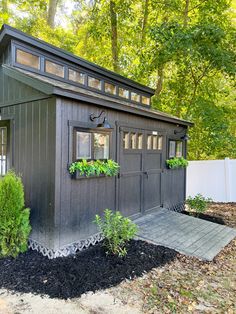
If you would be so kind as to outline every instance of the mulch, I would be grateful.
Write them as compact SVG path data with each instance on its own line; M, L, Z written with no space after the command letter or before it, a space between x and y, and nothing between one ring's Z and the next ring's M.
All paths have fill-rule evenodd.
M25 293L31 292L36 294L47 295L52 298L57 298L64 299L78 297L85 292L92 291L94 292L100 289L105 289L116 285L125 279L131 279L140 276L154 268L164 265L175 259L177 252L171 249L160 246L153 245L140 240L133 240L129 243L127 256L123 258L106 255L102 242L73 256L58 258L51 260L35 251L30 250L24 254L20 254L16 259L10 258L0 259L0 287L3 288Z
M215 223L222 224L220 225L225 225L225 224L224 220L220 217L212 216L207 214L203 214L203 213L198 214L194 212L182 211L181 213L186 215L198 218L209 221Z
M182 211L182 213L187 215L191 215L195 217L223 225L226 225L232 228L236 228L236 218L235 220L236 214L236 203L210 203L208 208L206 212L201 214L198 216L196 213L187 211Z

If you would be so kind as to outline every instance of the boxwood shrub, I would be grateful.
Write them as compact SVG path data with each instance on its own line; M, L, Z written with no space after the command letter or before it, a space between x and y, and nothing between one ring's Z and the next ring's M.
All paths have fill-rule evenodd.
M27 250L27 245L29 234L31 230L29 219L30 213L30 208L24 208L24 191L22 182L20 177L16 175L13 171L9 171L0 181L0 257L10 256L15 257L20 253Z

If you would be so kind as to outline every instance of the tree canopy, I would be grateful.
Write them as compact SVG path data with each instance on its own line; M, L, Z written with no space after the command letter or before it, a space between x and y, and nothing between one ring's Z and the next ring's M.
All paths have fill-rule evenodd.
M132 79L155 88L155 95L153 99L153 107L185 119L192 120L196 124L189 131L190 135L188 159L214 159L227 157L236 158L236 83L235 79L236 69L236 1L222 0L86 0L79 1L45 0L1 0L0 24L7 23L37 37Z

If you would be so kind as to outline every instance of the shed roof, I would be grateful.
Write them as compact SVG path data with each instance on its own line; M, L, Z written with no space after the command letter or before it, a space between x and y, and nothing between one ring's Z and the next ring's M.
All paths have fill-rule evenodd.
M8 44L11 39L15 39L16 40L27 44L34 47L38 48L43 51L51 54L65 60L73 63L82 67L87 70L93 71L101 75L105 78L112 79L116 81L139 90L150 94L154 96L155 90L149 87L134 81L116 73L86 60L60 48L54 46L42 40L38 39L23 32L8 25L4 24L3 25L0 31L0 55L4 50L3 48Z
M47 95L54 95L61 96L82 101L91 103L105 107L107 107L126 112L172 123L188 126L192 126L194 124L189 121L184 120L160 111L143 107L136 106L128 101L124 101L117 99L78 87L61 81L28 71L6 65L2 65L4 74L9 76L13 78L42 92Z

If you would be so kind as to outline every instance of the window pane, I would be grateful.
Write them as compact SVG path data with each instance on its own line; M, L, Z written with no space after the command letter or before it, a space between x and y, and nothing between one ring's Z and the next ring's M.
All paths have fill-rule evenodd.
M76 132L76 159L91 159L91 135L90 133L80 132Z
M123 148L125 149L129 149L129 133L128 132L124 132L123 137Z
M64 68L63 66L56 63L52 62L48 60L46 60L45 67L45 71L48 73L64 78Z
M142 149L143 147L143 135L142 134L138 134L138 149Z
M93 88L101 90L101 80L91 77L88 77L88 86Z
M19 49L17 49L16 52L16 62L20 64L34 68L39 70L40 68L40 60L39 56L37 56L33 54L29 53Z
M175 148L176 142L174 141L169 141L169 158L175 157Z
M147 148L148 150L152 149L152 135L148 135L147 138Z
M182 157L183 146L181 141L177 141L176 144L176 157Z
M129 98L129 90L127 90L123 88L120 87L119 90L119 96L127 99Z
M140 102L140 95L136 93L132 92L131 93L131 100L138 102Z
M85 84L85 74L71 69L69 69L69 80L82 84Z
M131 149L136 149L137 146L137 142L136 144L137 140L136 133L131 133Z
M6 174L7 170L7 128L5 127L1 127L0 130L0 175L2 176Z
M150 105L150 98L148 97L142 96L142 104L146 105Z
M94 159L108 159L109 157L109 135L107 134L94 133Z
M110 83L105 82L105 92L108 93L115 95L116 93L116 86Z
M158 139L158 150L162 150L163 142L163 136L159 136Z
M157 150L158 144L158 136L157 135L153 135L153 149L156 150Z

